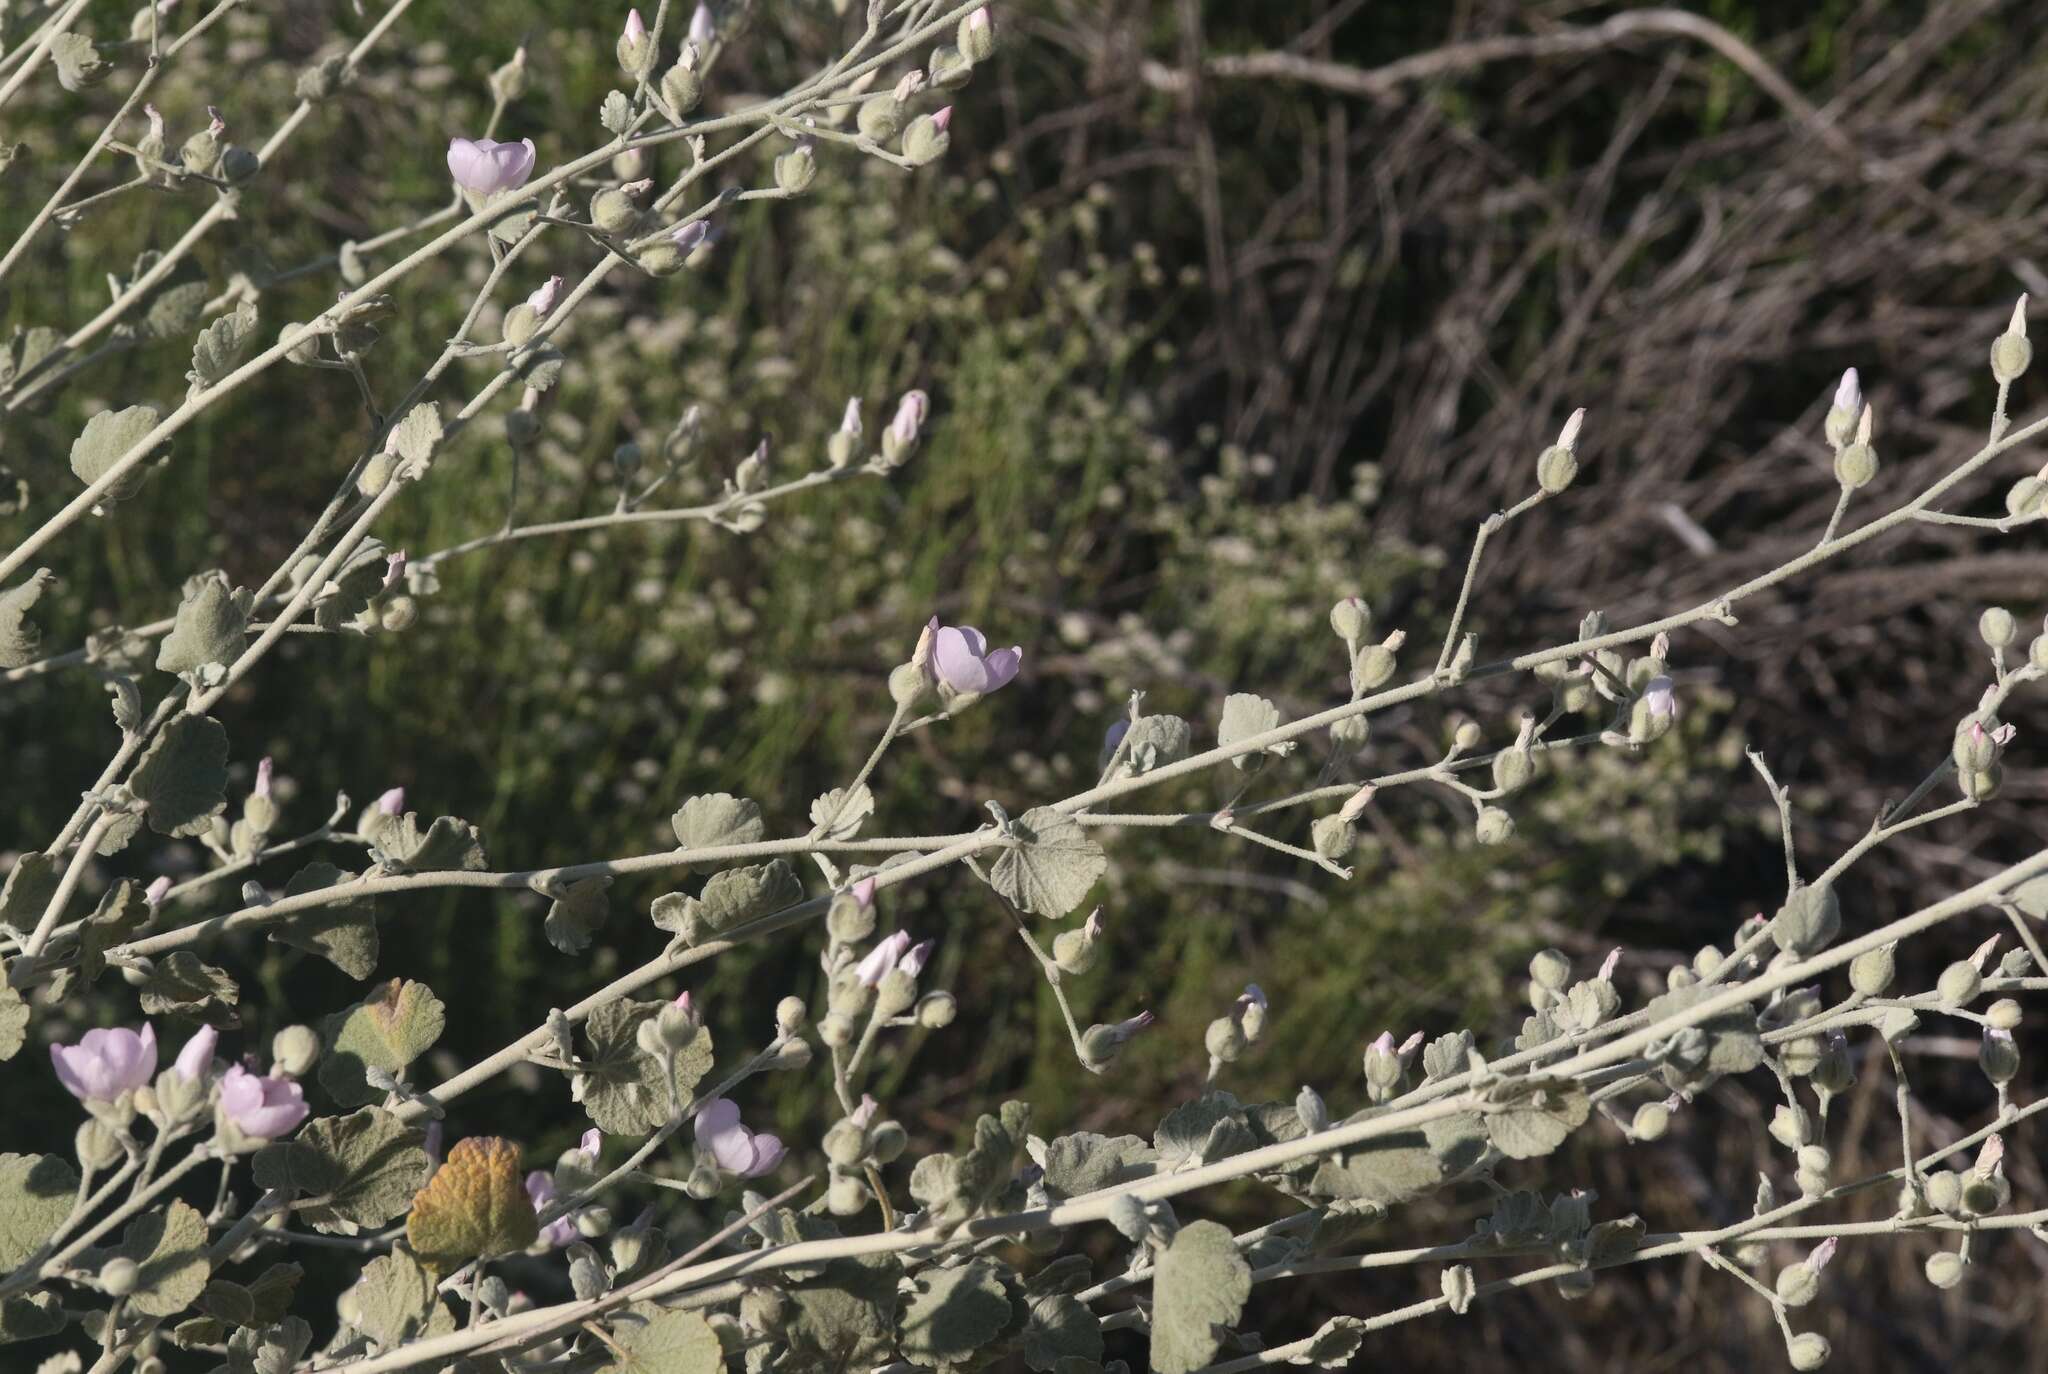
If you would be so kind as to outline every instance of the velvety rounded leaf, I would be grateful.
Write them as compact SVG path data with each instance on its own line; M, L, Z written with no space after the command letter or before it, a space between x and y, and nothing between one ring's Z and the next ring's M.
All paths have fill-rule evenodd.
M144 805L150 827L161 835L190 836L205 833L214 817L224 810L227 779L228 740L224 727L209 717L180 714L171 720L144 753L130 777L129 788Z
M1221 1340L1237 1324L1251 1287L1250 1267L1238 1252L1231 1231L1218 1223L1204 1220L1183 1225L1158 1258L1154 1280L1151 1367L1160 1374L1189 1374L1212 1361Z
M1030 810L1012 823L1016 842L1001 850L990 866L988 880L991 886L1022 910L1056 919L1076 910L1108 866L1107 856L1072 818L1048 806Z

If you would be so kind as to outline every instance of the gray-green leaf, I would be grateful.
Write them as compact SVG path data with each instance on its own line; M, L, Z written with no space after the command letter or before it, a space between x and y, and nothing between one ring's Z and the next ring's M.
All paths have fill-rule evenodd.
M22 668L36 660L41 640L40 629L27 619L28 613L54 579L54 575L49 568L40 568L20 584L0 592L0 669Z
M245 645L252 595L245 589L234 589L223 571L211 571L189 580L170 634L162 641L156 661L157 669L175 674L196 671L212 663L226 667L239 657Z
M0 923L20 937L34 930L61 884L63 866L55 859L39 851L31 850L21 854L0 891Z
M1061 918L1079 907L1091 888L1109 866L1105 853L1072 818L1050 807L1033 808L1012 823L1014 842L1003 848L990 866L988 881L993 888L1023 910L1049 918Z
M444 425L437 406L431 403L421 403L409 411L393 429L387 443L387 450L421 468L430 463L444 437Z
M690 797L672 816L672 826L680 847L693 850L756 843L765 838L766 830L758 805L751 800L724 793Z
M270 940L326 958L351 977L366 979L375 967L380 949L373 896L359 896L292 914L267 927ZM296 897L355 881L356 875L324 862L307 865L294 875L284 890L287 897Z
M366 1264L354 1289L357 1312L354 1325L385 1349L393 1349L413 1339L452 1332L456 1325L452 1314L439 1298L435 1279L408 1250L400 1247Z
M1226 698L1218 729L1218 746L1226 747L1276 728L1281 724L1281 713L1270 700L1253 693L1235 693ZM1254 765L1260 752L1281 756L1291 753L1296 746L1293 740L1267 746L1263 751L1239 755L1231 760L1238 769L1248 769Z
M1512 1159L1536 1158L1554 1151L1590 1114L1590 1101L1584 1086L1563 1079L1514 1080L1489 1093L1485 1119L1491 1144Z
M367 1107L346 1117L317 1119L304 1126L293 1140L266 1146L255 1155L253 1170L258 1187L286 1189L303 1199L293 1210L322 1233L354 1235L363 1228L379 1226L404 1212L433 1169L421 1142L421 1132L407 1127L381 1108Z
M670 1120L673 1102L686 1106L693 1100L693 1089L713 1065L712 1034L701 1027L694 1039L674 1056L673 1096L659 1057L641 1051L637 1038L639 1024L656 1016L665 1004L661 1002L618 1001L596 1008L583 1025L591 1049L572 1078L572 1094L599 1128L609 1134L634 1135L653 1130Z
M259 312L255 301L245 297L233 312L216 319L200 332L194 344L191 368L186 375L194 391L210 387L223 379L236 367L255 335L259 320Z
M612 134L623 134L630 125L632 116L630 102L623 92L615 90L608 92L601 105L600 120L603 127Z
M227 776L228 739L224 728L212 718L182 714L173 718L144 753L129 780L130 791L145 805L148 822L156 833L173 836L191 836L204 833L224 807Z
M1217 1222L1202 1220L1184 1225L1158 1259L1154 1282L1155 1301L1152 1326L1151 1368L1161 1374L1189 1374L1210 1362L1222 1340L1239 1319L1251 1287L1250 1268L1237 1250L1230 1230Z
M451 816L437 817L425 831L420 830L416 813L409 812L380 826L376 838L377 846L389 860L415 871L482 871L489 867L479 828L468 822Z
M820 796L812 804L809 813L819 839L844 840L853 838L859 831L866 819L874 813L876 805L872 790L864 783L851 789L835 788Z
M55 1155L25 1155L0 1153L0 1268L13 1269L45 1242L70 1214L79 1180L70 1163Z
M129 1225L118 1253L138 1265L136 1284L127 1304L141 1315L160 1317L172 1315L191 1305L205 1287L210 1273L207 1227L203 1217L189 1204L175 1199L164 1212L144 1214Z
M142 404L115 411L102 411L91 418L71 447L70 462L74 474L89 487L108 474L130 450L143 442L159 423L162 415L154 405ZM110 504L127 498L139 490L146 476L146 465L168 450L167 441L144 453L103 493L101 501Z
M425 984L395 978L377 988L368 999L325 1021L324 1032L327 1048L321 1059L319 1075L322 1086L340 1103L351 1106L382 1100L383 1092L369 1086L365 1071L372 1067L397 1076L436 1043L445 1025L445 1006Z
M581 953L589 946L595 929L607 919L609 912L607 892L613 881L611 875L594 875L563 885L552 902L544 922L544 933L551 944L559 951L572 955Z

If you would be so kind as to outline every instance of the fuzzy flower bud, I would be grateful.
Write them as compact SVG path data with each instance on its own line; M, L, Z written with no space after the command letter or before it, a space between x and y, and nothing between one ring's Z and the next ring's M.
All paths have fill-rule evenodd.
M958 27L956 41L959 51L972 63L983 63L993 56L996 46L995 26L989 9L983 6L963 18Z
M626 76L635 81L643 80L651 73L657 57L657 49L637 8L629 10L616 47L616 55L619 65Z
M2026 316L2027 296L2023 294L2015 305L2007 331L1996 338L1991 346L1990 361L1994 380L2001 386L2008 386L2026 372L2031 362L2031 346L2026 333Z
M914 165L923 166L935 161L944 155L950 145L950 136L947 130L951 107L947 107L936 114L919 116L911 121L903 133L901 147L903 156Z
M1576 444L1585 416L1585 410L1581 408L1574 411L1563 427L1555 443L1541 452L1537 461L1537 478L1540 489L1547 495L1557 495L1571 486L1578 472Z
M1863 407L1863 400L1857 368L1849 367L1841 376L1825 421L1825 433L1830 446L1838 450L1847 446L1854 436L1855 428Z
M794 196L806 190L816 177L816 161L812 140L805 139L798 142L795 148L777 157L773 169L777 186L784 194Z
M911 390L903 395L892 420L881 439L882 457L890 467L900 466L908 458L918 445L929 410L928 398L923 390Z
M1054 939L1052 947L1052 958L1062 973L1078 976L1088 973L1097 963L1099 956L1098 942L1103 930L1101 907L1097 907L1080 927L1063 932Z
M1100 1072L1107 1068L1137 1034L1155 1023L1156 1019L1151 1012L1146 1011L1118 1023L1093 1025L1083 1034L1081 1046L1084 1064L1093 1071Z
M1846 490L1853 491L1866 485L1875 477L1879 466L1877 457L1872 446L1873 414L1869 406L1865 405L1859 416L1852 442L1838 450L1834 463L1834 470L1838 483Z

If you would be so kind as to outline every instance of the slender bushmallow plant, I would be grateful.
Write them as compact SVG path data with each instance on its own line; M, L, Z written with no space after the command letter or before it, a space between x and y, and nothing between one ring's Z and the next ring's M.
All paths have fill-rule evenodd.
M2048 1222L2012 1200L2004 1159L2044 1103L2014 1100L2022 996L2048 985L2035 926L2048 911L2048 849L1883 925L1844 910L1838 880L1881 845L1997 801L2010 699L2048 675L2048 642L2001 608L1982 613L1985 658L1924 778L1840 854L1801 857L1790 795L1751 757L1783 820L1784 899L1647 986L1624 949L1590 969L1553 950L1533 958L1518 1026L1393 1028L1360 1049L1360 1074L1265 1103L1231 1093L1232 1068L1269 1034L1288 987L1248 987L1203 1026L1160 1025L1145 1007L1083 1026L1068 1001L1075 980L1114 978L1103 952L1128 917L1090 901L1113 856L1167 827L1278 851L1339 881L1362 822L1398 824L1404 787L1449 794L1481 847L1512 835L1518 796L1560 751L1654 751L1684 712L1682 654L1707 655L1750 598L1918 521L2004 534L2042 522L2048 472L2019 471L2048 421L2009 422L2006 402L2031 361L2024 299L1989 352L1997 403L1984 444L1897 506L1857 522L1850 508L1878 470L1879 426L1851 370L1824 421L1840 499L1811 548L1706 602L1636 625L1588 614L1572 640L1485 657L1464 623L1494 535L1572 488L1593 422L1577 411L1533 454L1528 495L1482 522L1433 662L1354 596L1328 613L1350 695L1293 719L1255 690L1230 693L1208 722L1147 711L1140 693L1108 728L1094 783L958 833L881 833L872 783L899 740L1054 689L996 623L903 625L887 723L861 769L793 818L722 791L675 799L672 848L504 868L469 821L410 809L402 789L296 818L266 759L231 797L232 688L254 691L286 634L385 636L413 630L442 563L485 548L632 523L703 521L745 535L785 502L897 471L933 443L928 395L851 397L814 467L756 447L713 501L681 507L659 499L703 427L684 412L653 463L634 453L611 510L548 524L521 523L515 487L501 526L436 553L387 549L374 531L487 422L523 465L576 347L577 312L610 276L683 274L717 254L733 202L801 197L816 177L866 157L912 172L946 157L955 95L997 54L998 21L977 2L869 0L838 58L772 97L704 103L750 6L610 15L623 82L602 102L596 146L565 158L572 131L499 127L529 75L519 52L492 75L493 117L447 134L448 205L298 275L342 271L339 298L311 319L266 322L261 288L167 296L165 283L412 7L394 0L359 44L305 69L296 113L255 147L218 116L180 142L147 96L237 1L162 0L117 44L86 36L79 2L40 4L0 57L0 106L42 74L82 91L147 61L98 134L0 259L0 278L92 200L143 186L198 206L185 235L74 329L18 333L0 354L0 404L11 417L63 389L136 326L192 333L189 371L148 399L94 413L69 448L78 490L11 528L0 552L0 680L74 670L110 692L120 742L70 816L23 837L0 895L0 1050L12 1088L48 1073L77 1111L6 1123L38 1152L0 1155L0 1342L46 1341L52 1370L164 1370L211 1357L228 1371L789 1371L1009 1367L1086 1374L1142 1350L1166 1374L1370 1361L1395 1328L1538 1283L1580 1297L1618 1265L1699 1262L1770 1307L1795 1370L1826 1364L1827 1265L1843 1246L1916 1246L1934 1288L1959 1286L1994 1233ZM254 587L198 569L169 617L48 654L39 642L40 553L137 501L189 426L280 365L345 370L363 391L367 430L296 546ZM1066 1128L1011 1100L946 1151L916 1155L877 1071L909 1030L960 1034L975 1018L934 977L935 929L908 930L890 913L897 889L959 867L1042 973L1082 1067L1103 1074L1136 1037L1168 1037L1209 1079L1202 1095L1116 1136ZM546 939L572 959L615 914L660 928L667 947L471 1064L436 1055L445 1006L429 986L380 965L379 920L422 890L455 887L543 893ZM1649 1149L1719 1081L1748 1074L1779 1096L1754 1207L1711 1230L1677 1232L1543 1172L1565 1141ZM231 1012L253 992L209 957L234 930L257 932L365 980L360 999L248 1044ZM770 939L815 949L828 991L764 1004L740 1044L718 1044L675 975ZM1262 1333L1260 1290L1299 1275L1418 1265L1441 1295L1383 1312L1339 1314L1308 1334ZM474 260L474 297L453 339L398 393L375 347L397 291L434 262ZM1359 763L1374 715L1503 679L1522 705L1494 730L1467 722L1440 755L1372 776ZM490 1135L443 1140L448 1106L514 1069L590 1121L575 1149L535 1161L510 1116ZM1914 1029L1929 1022L1978 1041L1982 1118L1934 1149L1916 1145ZM1838 1099L1862 1073L1890 1073L1903 1129L1895 1165L1845 1177ZM1476 1207L1476 1226L1422 1250L1370 1249L1371 1223L1431 1194ZM1895 986L1900 945L1957 924L1983 941L1926 989ZM99 858L195 840L208 866L182 882L103 879ZM757 1078L803 1075L822 1108L801 1132L761 1130ZM300 1296L299 1245L337 1247L358 1270L335 1309ZM1273 1218L1242 1232L1190 1214L1221 1183L1249 1183ZM1115 809L1198 774L1214 782L1214 806L1193 812ZM61 1010L94 987L126 1016L65 1042ZM542 237L583 254L582 275L538 278L523 263ZM612 913L609 888L629 875L669 875L645 912ZM690 156L669 185L642 176L638 152L677 142ZM1838 1203L1871 1187L1897 1200L1890 1220L1847 1222ZM1949 508L2003 482L2003 510L1978 516ZM660 1201L629 1220L615 1207L627 1185Z

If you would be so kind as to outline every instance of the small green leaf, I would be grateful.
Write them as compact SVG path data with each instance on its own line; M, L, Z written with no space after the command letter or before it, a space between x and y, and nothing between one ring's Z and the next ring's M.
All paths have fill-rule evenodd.
M0 1269L13 1269L41 1246L70 1215L79 1180L70 1163L55 1155L25 1155L0 1153Z
M185 337L197 326L211 291L209 283L203 279L182 281L160 288L151 295L142 317L143 333L152 340L159 341Z
M90 38L75 32L62 32L50 42L49 54L57 69L59 83L66 91L77 92L97 83L105 74L107 67Z
M121 943L142 927L150 912L144 891L135 881L123 879L107 891L96 910L79 929L79 974L89 984L105 972L105 951Z
M1104 1356L1104 1342L1100 1320L1088 1306L1071 1295L1058 1293L1037 1298L1031 1305L1030 1314L1021 1339L1021 1356L1030 1369L1045 1374L1055 1370L1063 1359L1078 1359L1099 1363Z
M11 1060L25 1044L26 1030L30 1020L30 1010L26 1002L13 987L0 983L0 1061Z
M753 801L724 793L691 797L672 816L672 826L680 847L692 850L756 843L765 838L766 830L758 805Z
M34 930L61 884L63 868L55 859L39 851L32 850L21 853L0 892L0 922L20 937Z
M604 923L610 913L606 893L614 880L610 875L595 875L563 885L552 903L544 922L544 932L551 945L565 954L580 954L589 946L595 929Z
M1362 1347L1367 1330L1364 1319L1350 1316L1338 1316L1330 1319L1316 1332L1305 1349L1291 1357L1289 1363L1331 1370L1349 1369Z
M725 1367L723 1349L717 1333L699 1312L666 1310L649 1304L632 1306L613 1320L610 1343L618 1357L606 1369L609 1374L721 1374Z
M63 1330L67 1319L56 1292L44 1291L23 1297L11 1297L0 1301L0 1345L42 1338Z
M985 1258L951 1269L927 1269L913 1281L913 1290L901 1312L898 1337L899 1351L906 1360L921 1367L952 1371L969 1366L976 1352L994 1342L1012 1322L1012 1302L999 1265Z
M223 970L204 963L190 951L178 950L157 961L140 991L140 1006L147 1016L172 1015L223 1028L230 1028L241 1024L233 1009L239 1000L239 987Z
M1192 742L1192 731L1187 721L1178 716L1162 714L1142 717L1128 729L1125 739L1123 761L1119 764L1117 775L1123 777L1138 776L1183 759L1189 754Z
M128 1300L129 1307L142 1315L158 1317L170 1316L190 1306L206 1286L211 1268L208 1256L208 1230L203 1217L187 1203L175 1199L164 1212L143 1214L128 1226L118 1252L138 1265L136 1285Z
M270 940L323 957L353 978L364 979L374 970L380 950L374 896L359 896L290 915L267 927ZM284 890L287 897L299 896L355 881L357 876L325 862L307 865L294 875Z
M500 1137L471 1137L458 1141L412 1202L407 1221L407 1240L427 1267L445 1274L468 1260L517 1252L534 1243L538 1234L537 1213L523 1185L518 1144Z
M606 130L616 135L625 133L632 120L631 102L622 91L609 91L601 104L600 122Z
M214 818L225 809L228 745L225 729L210 717L180 714L171 720L144 753L129 780L130 791L144 804L149 825L159 834L182 837L204 834Z
M1152 1146L1136 1135L1109 1137L1089 1132L1078 1132L1054 1139L1046 1145L1040 1162L1047 1188L1058 1198L1070 1199L1140 1177L1149 1176L1158 1157Z
M437 406L431 403L421 403L409 411L392 430L387 443L387 450L412 463L423 467L431 461L443 441L444 425Z
M229 666L240 656L246 643L250 594L233 588L224 572L214 571L189 579L172 628L161 644L155 665L159 670L172 673L194 672L209 665Z
M1238 1101L1228 1093L1213 1092L1175 1108L1161 1122L1154 1137L1160 1172L1173 1172L1195 1164L1208 1163L1258 1147L1258 1142Z
M1590 1112L1590 1101L1584 1086L1563 1079L1524 1079L1507 1083L1488 1094L1485 1122L1493 1146L1512 1159L1539 1158L1555 1150L1573 1130L1584 1123Z
M801 901L803 897L802 885L787 860L778 857L766 864L725 870L715 874L708 880L699 899L700 917L712 932L723 932L757 917L777 911Z
M199 333L194 345L191 368L186 375L193 391L197 391L215 385L229 375L238 364L255 336L259 321L259 311L255 301L245 297L233 312L215 320Z
M324 1030L327 1048L320 1062L319 1075L322 1086L344 1107L381 1101L385 1093L368 1085L365 1069L374 1067L397 1076L437 1042L445 1026L445 1006L425 984L395 978L375 989L367 999L326 1020Z
M366 1264L353 1290L357 1309L355 1325L384 1349L394 1349L414 1339L453 1332L456 1325L453 1315L439 1297L434 1277L407 1249L398 1247Z
M661 1002L616 1001L597 1008L584 1023L584 1034L591 1047L572 1079L572 1098L582 1104L596 1126L609 1134L634 1135L654 1130L671 1118L672 1100L660 1057L643 1052L636 1041L639 1024L656 1016L666 1004ZM695 1038L675 1055L674 1102L686 1106L692 1101L695 1085L708 1073L714 1060L710 1029L700 1028Z
M321 1232L353 1235L367 1227L376 1227L405 1212L414 1194L426 1183L433 1166L421 1144L422 1135L379 1107L366 1107L346 1117L317 1119L306 1124L292 1140L266 1146L255 1155L253 1170L258 1187L284 1189L299 1196L292 1209Z
M205 1286L195 1304L200 1311L227 1325L246 1327L267 1327L283 1320L304 1271L301 1265L293 1263L272 1264L253 1284L246 1285L225 1279L214 1279Z
M391 862L414 871L483 871L489 867L479 828L456 817L440 816L423 832L419 828L416 813L409 812L381 826L376 837L377 846Z
M74 473L88 488L103 477L130 451L145 441L161 420L161 412L152 405L142 404L115 411L102 411L91 418L71 447L70 464ZM133 496L145 481L147 464L168 450L167 441L148 451L105 491L101 499L107 505Z
M1189 1374L1210 1362L1222 1340L1239 1319L1251 1287L1250 1268L1238 1252L1231 1231L1217 1222L1203 1220L1185 1224L1158 1258L1154 1280L1151 1367L1160 1374Z
M1001 851L990 866L988 881L992 887L1021 909L1048 918L1062 918L1077 908L1109 865L1105 854L1072 818L1050 807L1033 808L1012 823L1014 842Z
M1218 745L1226 747L1279 727L1282 721L1280 710L1268 699L1252 693L1236 693L1227 697L1218 727ZM1236 756L1231 762L1241 770L1253 768L1261 753L1284 757L1296 748L1293 740L1271 745L1263 750Z
M0 669L22 668L37 660L41 639L40 629L27 619L28 613L55 578L49 568L40 568L20 584L0 592Z
M820 839L842 841L855 837L864 823L875 811L876 803L871 789L864 783L851 789L835 788L818 797L811 805L809 815Z

